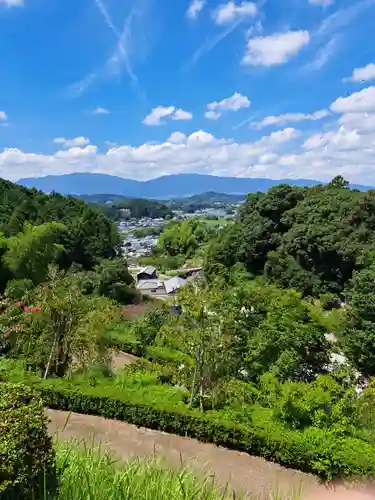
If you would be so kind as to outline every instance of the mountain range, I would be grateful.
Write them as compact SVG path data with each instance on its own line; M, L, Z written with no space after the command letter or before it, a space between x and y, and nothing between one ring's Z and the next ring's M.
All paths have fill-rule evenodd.
M89 195L107 193L129 197L140 198L163 199L181 198L201 194L207 192L214 192L228 194L246 194L251 192L266 191L272 187L284 183L299 186L306 186L310 187L320 183L320 181L308 179L282 179L276 180L265 178L250 178L222 177L198 174L178 174L168 175L146 181L138 181L105 174L85 173L74 173L72 174L20 179L17 184L30 188L34 188L48 193L53 192L69 195ZM367 190L372 188L353 184L351 187L363 190Z

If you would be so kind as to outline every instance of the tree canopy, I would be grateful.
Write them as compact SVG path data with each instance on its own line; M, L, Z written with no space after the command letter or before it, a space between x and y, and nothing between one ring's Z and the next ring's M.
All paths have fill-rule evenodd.
M49 222L65 224L67 230L61 237L60 244L64 246L65 252L61 255L60 264L64 267L69 267L74 261L86 268L91 268L100 258L110 258L116 255L120 242L119 236L115 224L106 217L101 209L90 206L72 197L63 196L56 193L48 195L33 189L28 189L0 179L0 231L7 237L14 236L24 231L25 221L36 226Z
M206 261L206 270L208 278L215 275L220 264L225 272L236 263L241 262L252 275L264 275L271 280L287 288L294 288L306 295L317 295L327 292L341 293L350 279L354 270L359 269L366 264L366 254L375 247L375 191L362 192L348 189L348 183L341 177L337 177L325 186L321 185L309 188L302 188L283 185L272 188L266 193L250 194L240 211L237 222L230 230L220 234L218 239L210 246Z

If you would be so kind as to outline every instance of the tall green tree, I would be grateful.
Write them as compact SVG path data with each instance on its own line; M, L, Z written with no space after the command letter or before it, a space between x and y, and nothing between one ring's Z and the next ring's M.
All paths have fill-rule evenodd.
M16 279L29 279L35 284L41 283L45 278L47 274L49 265L56 262L64 251L64 248L61 242L67 231L67 227L57 222L53 222L35 226L26 223L22 233L7 239L6 244L7 249L4 254L2 260L9 270L12 276Z
M166 226L160 237L158 245L159 250L166 253L171 256L176 256L181 254L187 257L191 257L199 246L207 238L207 230L203 224L196 220L186 220L180 223L172 222Z
M356 369L365 377L371 377L375 375L375 264L371 264L369 268L354 273L351 283L351 290L349 296L349 303L346 315L344 329L341 340L341 346L346 356Z
M183 337L187 352L193 360L193 367L190 373L189 382L190 394L190 406L197 400L202 411L205 407L208 400L213 405L213 391L219 380L226 375L228 366L226 344L222 329L222 321L220 315L216 313L219 297L215 291L200 287L192 286L181 291L179 302L183 311L178 321L179 332Z
M269 302L265 319L258 324L250 333L247 346L246 363L247 369L251 378L256 380L266 372L272 372L279 380L313 380L317 375L325 372L330 360L330 346L325 336L326 328L324 324L314 312L310 305L303 301L298 293L293 291L285 291L280 293Z

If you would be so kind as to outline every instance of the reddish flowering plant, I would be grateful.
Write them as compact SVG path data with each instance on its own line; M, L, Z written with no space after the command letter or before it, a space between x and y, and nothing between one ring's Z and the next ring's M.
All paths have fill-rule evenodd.
M34 306L30 307L26 306L24 308L24 312L40 312L41 310L42 309L38 306Z

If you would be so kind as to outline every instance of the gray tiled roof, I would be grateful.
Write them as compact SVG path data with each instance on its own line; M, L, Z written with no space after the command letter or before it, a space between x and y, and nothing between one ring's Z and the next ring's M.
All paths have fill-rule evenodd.
M165 282L164 284L167 294L171 293L179 289L186 284L186 280L179 277L173 277Z
M152 266L148 266L140 270L138 274L147 274L151 276L152 275L156 272L156 268Z
M138 283L137 288L140 290L149 290L163 288L165 283L161 280L153 279L155 280L150 279L152 280L140 280Z

